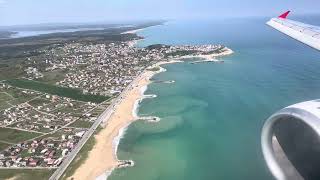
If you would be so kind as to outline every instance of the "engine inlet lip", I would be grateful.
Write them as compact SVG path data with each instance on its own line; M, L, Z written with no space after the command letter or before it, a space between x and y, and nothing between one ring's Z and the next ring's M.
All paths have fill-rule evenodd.
M320 136L320 111L318 107L320 106L320 100L315 100L313 101L309 101L293 105L283 109L274 114L267 119L262 129L261 140L262 151L266 162L269 169L276 179L281 180L287 180L286 176L280 166L276 159L275 155L273 151L272 141L273 131L273 127L277 121L283 118L288 118L292 117L299 120L303 121L307 125L316 132L317 135Z

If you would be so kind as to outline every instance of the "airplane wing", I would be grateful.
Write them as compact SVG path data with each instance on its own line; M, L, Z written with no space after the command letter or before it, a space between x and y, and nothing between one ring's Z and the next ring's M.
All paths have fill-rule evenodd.
M287 19L288 14L289 15L290 11L287 11L287 12L283 14L276 18L272 18L271 20L267 22L267 26L268 25L285 34L297 40L314 48L318 50L320 50L320 27L307 24Z

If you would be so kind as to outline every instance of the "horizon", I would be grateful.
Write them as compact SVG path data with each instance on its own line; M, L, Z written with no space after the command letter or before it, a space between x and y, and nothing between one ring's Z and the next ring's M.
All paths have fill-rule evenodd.
M123 0L117 1L111 0L107 2L100 0L94 0L89 2L80 0L75 3L72 1L65 2L61 0L51 2L36 0L32 2L15 0L0 0L0 27L33 25L46 24L73 24L112 23L142 21L167 20L184 20L229 18L262 17L270 17L275 16L287 10L291 10L294 15L319 15L318 7L320 6L320 2L312 2L312 0L307 0L302 2L297 0L292 1L278 2L276 0L262 1L257 3L253 0L244 0L239 3L234 0L218 1L203 0L197 1L190 0L186 1L179 0L172 2L168 0L160 1L134 0L136 1Z
M116 21L102 21L80 22L48 22L28 24L22 24L4 25L0 25L0 31L3 30L10 30L10 28L27 28L31 27L34 28L38 28L54 26L84 26L89 25L87 26L98 25L121 25L126 26L139 24L153 22L162 22L167 23L165 22L184 21L194 21L209 20L218 21L223 19L217 17L204 17L200 18L191 18L169 19L161 19L139 20L126 20L120 21L122 20ZM249 19L268 19L273 17L277 17L277 15L273 15L275 16L252 16L230 17L225 17L223 20L235 20L242 19L240 20ZM320 16L320 13L307 13L303 14L289 14L290 18L288 19L293 19L301 20L301 18L305 20L306 21L308 21L303 18L310 17L316 17ZM313 24L316 25L318 24Z

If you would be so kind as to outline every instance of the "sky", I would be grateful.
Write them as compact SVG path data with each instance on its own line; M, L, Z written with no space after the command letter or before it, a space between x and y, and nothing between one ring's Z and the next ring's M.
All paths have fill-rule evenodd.
M50 23L76 23L99 22L114 22L138 20L177 19L217 18L218 17L236 17L259 16L275 16L287 10L291 10L297 14L311 14L320 13L320 0L0 0L0 26L33 24Z

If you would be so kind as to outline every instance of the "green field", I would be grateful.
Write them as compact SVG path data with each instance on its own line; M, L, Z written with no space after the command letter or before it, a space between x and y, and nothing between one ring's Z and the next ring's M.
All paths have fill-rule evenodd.
M4 150L11 145L9 144L8 144L0 142L0 151Z
M0 111L11 107L6 101L0 101Z
M73 107L67 106L68 107L64 107L54 110L54 112L56 112L69 113L73 115L71 116L80 117L81 117L83 113L81 112L82 111Z
M10 89L6 89L4 94L12 98L8 99L8 97L7 96L7 101L4 101L12 105L15 105L23 103L32 99L39 95L39 93L31 94L26 94L22 92L23 90L17 88L11 87ZM3 104L5 103L0 103L0 105Z
M44 104L49 104L52 102L50 100L43 98L35 98L37 99L33 99L33 100L28 102L30 105L34 107L41 106Z
M39 81L54 85L55 83L60 81L64 79L65 75L67 72L67 70L52 70L54 71L44 72L43 73L44 77L39 79Z
M13 98L4 92L0 92L0 102L12 100Z
M96 95L90 95L84 94L78 89L76 89L61 87L40 82L36 81L21 79L13 79L11 80L6 80L5 83L14 86L21 88L39 91L45 93L66 97L76 100L88 102L91 102L100 103L110 98L111 97Z
M93 122L86 121L82 120L78 120L73 123L69 125L69 127L84 128L90 128L93 124Z
M17 180L40 180L49 179L49 178L54 171L55 170L30 170L24 169L26 170L8 169L0 169L0 179L9 179L11 178Z
M12 143L19 143L19 142L27 140L38 136L42 134L30 132L17 130L13 129L3 128L0 127L0 140Z
M6 102L12 100L13 98L7 94L3 92L0 92L0 111L7 108L12 107Z

